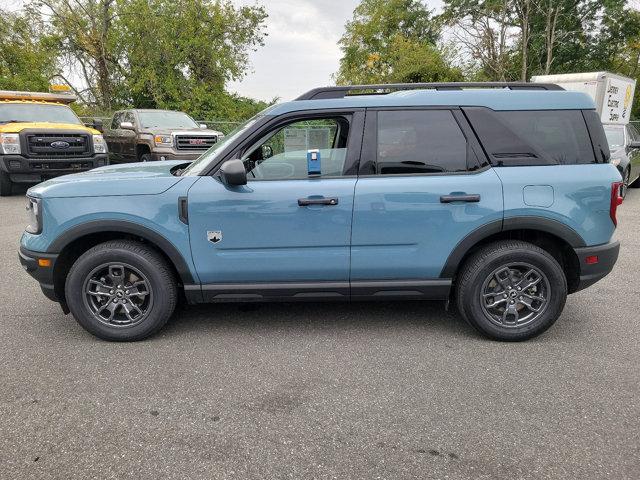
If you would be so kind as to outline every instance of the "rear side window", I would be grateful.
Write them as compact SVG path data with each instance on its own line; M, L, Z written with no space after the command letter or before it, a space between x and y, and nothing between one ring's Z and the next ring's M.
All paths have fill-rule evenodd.
M377 115L377 155L375 167L375 174L416 174L439 173L467 171L467 157L469 153L473 154L465 137L451 111L447 110L406 110L404 111L379 111Z
M506 125L522 138L560 164L587 164L596 162L588 131L581 110L560 110L548 111L504 111L496 112Z

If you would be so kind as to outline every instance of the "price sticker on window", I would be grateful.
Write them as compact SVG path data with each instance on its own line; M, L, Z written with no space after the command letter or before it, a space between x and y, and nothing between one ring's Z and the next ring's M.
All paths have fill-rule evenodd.
M308 150L307 153L308 175L321 175L321 155L320 150L316 149Z

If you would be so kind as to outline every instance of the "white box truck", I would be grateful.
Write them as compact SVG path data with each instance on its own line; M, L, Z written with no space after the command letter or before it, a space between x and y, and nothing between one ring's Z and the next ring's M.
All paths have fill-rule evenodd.
M588 73L580 73L533 76L531 81L535 83L553 83L562 87L566 90L578 91L588 94L594 101L603 124L610 124L625 125L629 123L636 83L634 79L607 72L592 72Z

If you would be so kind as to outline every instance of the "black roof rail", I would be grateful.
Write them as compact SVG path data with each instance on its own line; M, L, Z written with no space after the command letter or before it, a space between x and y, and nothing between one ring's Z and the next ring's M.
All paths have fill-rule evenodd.
M514 90L565 90L558 85L547 83L513 82L438 82L434 83L406 83L386 84L336 86L315 88L296 98L297 100L333 99L347 97L350 91L363 91L365 95L381 95L389 93L392 91L424 89L447 90L461 90L465 88L504 88Z

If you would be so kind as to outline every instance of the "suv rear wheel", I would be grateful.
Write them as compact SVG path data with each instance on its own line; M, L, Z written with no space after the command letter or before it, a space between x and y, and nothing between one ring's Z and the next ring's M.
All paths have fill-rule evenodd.
M0 170L0 196L7 196L11 195L12 191L12 185L13 185L8 173L4 172L5 171Z
M567 294L567 285L564 273L557 261L547 251L527 242L506 240L493 243L481 248L466 261L462 268L458 279L457 296L457 305L465 320L484 335L497 340L512 341L526 340L540 334L549 328L557 319L563 310Z
M119 341L133 341L145 338L158 331L167 321L174 311L177 299L177 286L173 273L164 260L155 250L141 243L123 240L114 240L95 246L79 257L72 267L67 278L65 288L67 303L71 312L81 326L91 333L102 339Z

